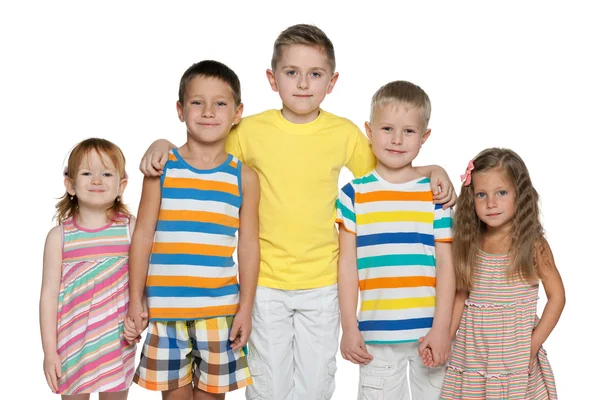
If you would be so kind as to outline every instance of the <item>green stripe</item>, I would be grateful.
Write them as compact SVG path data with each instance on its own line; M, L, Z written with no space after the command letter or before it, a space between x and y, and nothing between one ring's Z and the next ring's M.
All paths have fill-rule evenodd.
M65 361L63 368L69 368L73 365L80 361L81 358L88 354L95 352L99 349L115 342L120 342L120 333L118 328L96 341L88 343L77 352L72 355L69 359ZM100 352L95 359L87 361L86 364L93 363L97 359L103 356L107 352Z
M406 254L402 255L387 255L368 257L358 259L358 270L369 268L388 266L424 266L435 267L435 257L431 255L411 254Z
M344 205L338 200L337 201L337 206L338 208L341 212L343 217L355 223L356 223L356 219L355 214Z
M448 217L447 217L442 218L437 220L434 220L434 229L452 228L453 225L452 218Z

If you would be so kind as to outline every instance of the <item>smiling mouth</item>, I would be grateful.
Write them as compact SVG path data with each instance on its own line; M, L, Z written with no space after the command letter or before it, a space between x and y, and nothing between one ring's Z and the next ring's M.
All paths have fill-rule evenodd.
M293 95L294 97L307 98L312 97L312 95Z
M397 150L387 149L385 150L393 154L399 154L397 155L403 154L407 153L405 152L407 151Z
M495 217L500 215L502 213L494 213L490 214L487 214L488 217Z

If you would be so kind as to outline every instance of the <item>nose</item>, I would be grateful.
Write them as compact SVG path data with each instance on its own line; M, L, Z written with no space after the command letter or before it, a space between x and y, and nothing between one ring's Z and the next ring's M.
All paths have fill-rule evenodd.
M212 105L208 104L203 108L202 113L202 117L207 118L213 118L215 115L214 106Z
M488 196L487 199L486 207L489 209L496 208L497 206L497 202L495 196Z
M305 74L299 74L297 85L297 88L300 89L305 90L309 88L308 80Z
M102 183L102 175L98 175L94 174L92 181L92 185L101 185Z
M397 132L393 135L392 140L392 144L397 145L402 145L403 141L403 133L401 132Z

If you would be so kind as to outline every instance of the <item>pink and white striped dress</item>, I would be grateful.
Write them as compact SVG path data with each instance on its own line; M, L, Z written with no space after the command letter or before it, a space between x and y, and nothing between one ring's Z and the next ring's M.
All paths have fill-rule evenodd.
M57 348L62 364L62 377L59 381L59 394L69 395L81 393L124 391L130 387L134 370L135 345L128 345L123 336L123 323L127 312L128 302L128 255L130 243L129 224L127 217L120 215L116 221L96 230L88 230L78 226L72 217L63 223L63 252L62 277L58 301Z
M557 395L553 374L544 349L539 351L531 373L529 369L529 364L532 332L538 321L536 313L539 286L516 280L507 280L506 272L509 264L509 256L490 254L478 251L473 288L466 302L459 328L441 393L441 399L556 399Z

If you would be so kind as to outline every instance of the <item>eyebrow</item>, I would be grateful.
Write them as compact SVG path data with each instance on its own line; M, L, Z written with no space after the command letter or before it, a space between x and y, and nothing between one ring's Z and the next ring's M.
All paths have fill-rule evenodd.
M295 65L285 65L280 68L286 69L285 68L301 69L301 68ZM328 71L324 68L320 67L310 67L307 69L312 70L318 70L326 72Z

